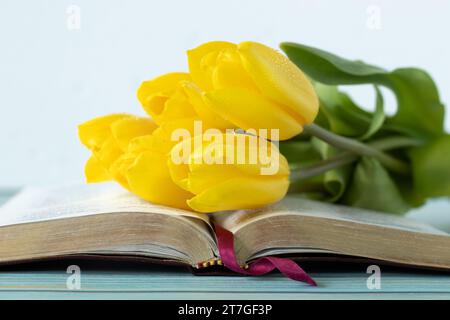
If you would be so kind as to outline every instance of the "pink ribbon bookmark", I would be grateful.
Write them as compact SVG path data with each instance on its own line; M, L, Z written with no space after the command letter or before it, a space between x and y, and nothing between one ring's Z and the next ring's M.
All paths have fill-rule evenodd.
M223 265L233 271L242 274L254 276L264 275L272 271L276 268L284 275L289 278L298 281L305 282L313 286L317 286L316 282L298 265L292 259L273 257L263 257L251 263L247 269L242 268L238 263L234 251L234 238L231 232L217 225L215 225L216 236L218 241L218 245L219 251Z

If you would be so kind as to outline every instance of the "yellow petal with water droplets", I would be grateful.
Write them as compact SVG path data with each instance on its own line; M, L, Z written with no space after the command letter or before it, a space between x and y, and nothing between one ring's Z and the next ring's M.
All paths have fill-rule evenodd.
M270 133L270 129L279 130L279 139L282 140L288 139L300 133L303 129L303 124L280 106L274 102L252 91L241 88L228 88L213 91L205 94L207 105L217 113L237 126L245 130L252 129L258 130L263 129L268 129L267 139L274 138Z
M253 42L244 42L238 45L238 51L241 55L244 67L251 76L263 95L268 97L292 111L293 116L298 115L302 120L299 122L309 123L313 122L319 110L319 100L311 83L301 70L286 57L279 52L262 44Z

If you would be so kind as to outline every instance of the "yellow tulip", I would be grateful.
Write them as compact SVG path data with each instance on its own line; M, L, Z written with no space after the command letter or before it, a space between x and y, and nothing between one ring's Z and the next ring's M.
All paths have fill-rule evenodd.
M111 166L115 161L126 149L128 142L136 136L149 134L157 127L150 119L137 117L126 114L112 114L96 118L79 125L78 130L80 141L93 153L86 165L86 177L89 182L97 182L112 179L109 170Z
M138 99L146 112L160 125L168 122L185 119L200 119L204 122L205 126L223 129L235 127L230 122L226 121L212 110L206 106L205 100L199 87L191 81L190 75L186 73L169 73L148 81L144 81L139 88L137 92Z
M82 143L93 153L87 162L85 168L85 174L88 182L98 182L114 180L133 193L146 200L156 203L184 209L189 209L186 202L193 195L176 185L172 180L169 171L167 162L170 149L175 142L170 141L170 133L176 128L188 126L194 121L182 120L167 124L158 128L152 119L132 116L125 114L114 114L96 118L79 125L79 136Z
M127 157L134 159L131 165L128 165L122 173L128 183L130 191L144 199L153 203L160 204L183 209L189 209L186 202L193 194L179 187L172 181L167 163L168 159L168 154L159 152L158 150L153 149L153 142L151 138L146 141L139 141L138 144L144 146L148 143L147 147L143 147L140 151L136 153L132 152L124 155L125 162Z
M137 92L138 99L146 112L151 116L156 123L160 124L166 121L187 117L191 117L195 115L195 111L189 103L185 96L181 86L182 81L190 80L189 74L185 73L170 73L156 78L152 80L143 82Z
M211 136L197 136L180 142L173 147L168 161L171 177L176 184L193 195L187 202L190 208L199 212L212 212L230 210L258 208L278 201L284 197L289 185L289 169L287 160L279 152L276 146L266 140L245 134L224 133Z
M127 151L129 142L137 137L151 134L157 127L155 123L148 118L137 117L127 114L113 114L92 119L78 126L78 132L80 140L88 149L93 152L85 167L85 175L88 182L100 182L115 179L119 181L124 187L128 188L126 181L117 175L117 166L116 161Z
M311 83L301 70L282 54L264 45L253 42L243 42L238 45L226 42L210 42L188 51L189 70L193 81L204 91L203 99L208 107L226 121L230 122L236 127L244 129L279 129L279 140L288 139L300 133L305 125L313 122L318 112L319 104L317 96Z

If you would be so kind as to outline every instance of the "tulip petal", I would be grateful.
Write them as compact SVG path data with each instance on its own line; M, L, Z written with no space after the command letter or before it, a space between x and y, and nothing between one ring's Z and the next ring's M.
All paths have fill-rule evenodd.
M281 154L276 146L271 142L258 137L246 134L232 134L228 133L219 135L210 142L203 142L201 149L197 149L192 152L189 161L189 169L191 172L212 170L210 168L217 165L226 171L227 167L233 166L239 176L243 174L253 176L268 175L289 176L289 167L287 159ZM197 193L192 190L188 190Z
M224 142L226 146L225 152L226 152L225 158L233 158L234 160L233 165L243 173L254 176L263 175L267 175L290 176L289 167L287 159L280 153L278 147L271 142L262 138L252 135L235 133L230 138L230 134L225 134Z
M95 118L83 123L78 126L78 132L80 141L89 149L93 151L97 151L101 148L103 144L111 135L111 130L110 128L111 124L118 120L131 116L126 114L111 114L109 115Z
M229 53L227 56L232 56L228 59L221 59L217 66L214 69L212 75L212 80L214 89L219 89L233 87L245 88L252 91L259 92L258 88L243 66L239 55L236 51L234 54ZM235 59L231 58L235 55Z
M188 179L189 173L189 168L187 164L179 163L175 163L172 158L169 158L167 163L172 181L178 186L183 189L187 191L189 191Z
M177 72L173 72L158 77L152 80L144 81L138 89L137 94L138 98L142 105L144 105L150 95L151 96L157 94L168 96L172 94L177 88L179 81L187 81L191 79L189 73Z
M169 153L173 146L180 142L191 138L197 135L202 133L203 127L196 129L196 120L198 125L203 124L198 118L185 118L183 119L179 119L163 123L153 134L156 140L155 144L160 152L165 153Z
M128 153L123 154L110 166L109 171L110 174L113 178L116 181L125 188L130 191L129 183L126 177L126 174L129 168L134 164L136 160L139 155L139 153L128 152Z
M230 210L249 209L261 207L274 203L282 199L288 190L289 182L288 178L280 179L255 178L253 179L245 177L231 179L226 181L206 190L186 202L193 210L204 213Z
M190 75L186 73L169 73L154 79L143 82L137 92L137 95L140 102L145 111L159 124L163 122L166 117L171 118L181 116L185 116L185 114L193 114L193 110L191 106L187 105L186 98L180 97L177 91L180 87L179 85L181 81L187 81L191 79ZM169 101L173 98L173 101Z
M98 151L94 151L94 154L98 160L105 169L109 171L110 166L120 157L123 153L114 137L110 136L103 144L99 150Z
M144 151L153 150L155 147L155 141L154 134L157 134L155 133L161 129L157 128L151 135L148 135L136 137L131 140L128 146L127 152L130 153L141 153Z
M187 50L189 69L190 73L194 82L200 86L204 90L209 90L213 89L213 85L211 79L213 67L215 66L218 54L223 50L234 50L238 47L235 44L227 42L214 41L203 44L191 50Z
M204 94L205 99L209 107L221 116L244 130L252 129L279 129L279 139L282 140L288 139L300 133L303 128L303 124L292 116L292 114L287 112L277 104L252 91L240 88L229 88L212 91ZM270 134L270 130L267 137L273 139Z
M200 169L198 166L188 174L187 185L187 190L195 194L199 194L217 185L235 177L242 176L237 168L230 165L205 165Z
M193 107L190 103L186 94L182 90L181 85L179 90L177 91L166 101L164 110L161 115L162 120L160 123L178 119L189 118L196 116L196 113Z
M154 95L148 96L147 98L142 105L145 111L155 122L159 124L162 123L162 119L161 115L162 115L166 107L166 104L169 99L169 95L156 94Z
M224 119L217 113L207 106L202 95L201 89L192 82L183 82L182 86L191 104L202 121L205 128L212 128L223 129L232 128L235 126L228 121Z
M124 152L127 151L128 145L131 140L136 137L141 136L148 135L152 133L158 126L149 118L137 117L127 117L116 121L112 123L111 128L112 134L116 140L119 146Z
M86 181L89 183L94 183L107 181L111 180L111 177L107 171L101 164L98 160L93 154L88 160L86 163L85 168L85 173Z
M174 183L185 190L189 190L188 187L189 163L191 157L194 150L195 145L194 138L189 138L181 141L172 147L167 161L168 166L171 177Z
M318 98L310 81L297 66L296 66L285 56L273 49L261 44L253 42L244 42L238 45L238 50L241 55L244 67L252 77L256 84L263 94L280 104L292 110L293 115L299 114L305 123L309 123L313 122L318 113L319 105Z
M178 187L171 179L167 165L167 156L154 151L147 151L139 155L135 162L127 171L126 175L131 191L146 200L154 203L161 204L184 209L188 209L186 202L192 195L192 194Z
M288 161L282 154L278 152L272 156L271 155L267 156L265 155L263 156L259 155L256 163L250 163L236 164L237 169L249 175L257 176L258 175L267 176L271 176L288 177L290 173ZM259 150L254 151L250 150L250 152L259 152ZM262 157L264 157L264 162L262 158Z

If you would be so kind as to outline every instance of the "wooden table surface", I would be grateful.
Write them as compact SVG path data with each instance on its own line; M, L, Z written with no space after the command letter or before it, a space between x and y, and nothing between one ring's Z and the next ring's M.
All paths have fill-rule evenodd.
M277 274L260 277L207 276L194 276L185 269L172 267L146 266L133 267L79 262L81 272L80 289L72 289L66 285L71 274L67 273L68 264L63 263L48 265L43 264L21 267L4 267L0 269L0 299L450 299L450 274L433 272L421 272L390 269L381 271L381 288L370 289L366 284L370 274L366 273L366 265L354 266L350 269L322 269L308 270L310 274L318 283L318 287L313 287L284 278ZM416 219L428 222L450 233L450 202L446 200L439 200L409 214ZM0 193L0 202L4 202L12 195L13 191L4 189Z

